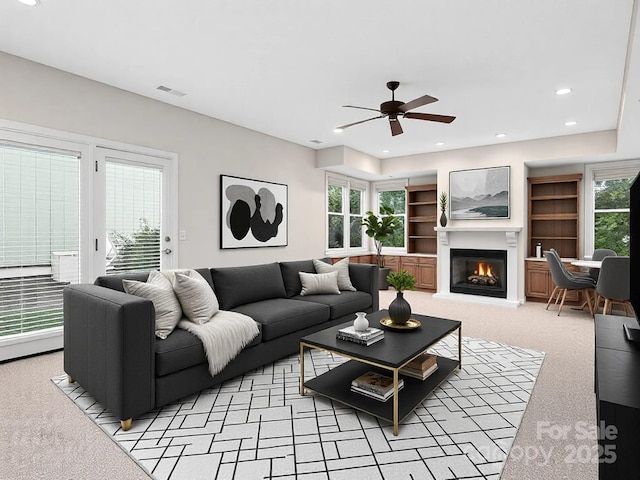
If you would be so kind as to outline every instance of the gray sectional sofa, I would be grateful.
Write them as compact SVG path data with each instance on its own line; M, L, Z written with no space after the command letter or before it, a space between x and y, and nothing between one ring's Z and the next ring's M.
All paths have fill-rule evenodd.
M155 337L155 313L152 301L125 293L122 279L146 281L148 274L109 275L97 278L94 284L80 284L66 287L64 293L64 368L70 379L77 382L122 422L123 428L129 428L131 420L149 411L299 351L299 341L302 336L354 319L357 311L373 312L379 309L377 265L349 264L349 276L356 291L343 291L338 295L316 295L300 296L302 286L298 272L315 273L313 260L235 267L197 269L214 290L221 309L235 311L252 317L259 326L260 334L218 374L212 378L201 340L185 330L177 328L164 340Z

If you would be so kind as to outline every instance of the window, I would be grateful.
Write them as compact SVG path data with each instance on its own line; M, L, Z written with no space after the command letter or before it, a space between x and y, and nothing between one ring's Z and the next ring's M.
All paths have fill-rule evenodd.
M41 128L36 131L28 126L0 120L0 361L62 348L63 290L66 285L82 282L91 283L98 275L122 271L173 267L177 245L171 241L177 235L177 181L177 157L173 154ZM98 142L111 145L114 149L96 146Z
M395 182L393 184L381 183L376 185L377 195L377 213L380 214L382 207L390 207L394 212L393 216L398 219L398 227L394 234L387 239L384 243L385 248L405 249L406 201L406 192L403 185Z
M364 182L346 178L331 176L327 176L327 251L334 253L360 253L365 250L365 239L362 221L365 210L367 186Z
M596 248L607 248L616 251L618 255L629 255L629 188L640 168L640 163L636 162L615 162L617 163L592 165L587 166L587 177L591 182L586 184L585 219L586 237L585 242L585 254L590 255Z
M0 336L20 334L62 325L62 291L65 285L79 282L80 224L80 160L78 154L70 152L56 152L24 147L7 146L0 146Z

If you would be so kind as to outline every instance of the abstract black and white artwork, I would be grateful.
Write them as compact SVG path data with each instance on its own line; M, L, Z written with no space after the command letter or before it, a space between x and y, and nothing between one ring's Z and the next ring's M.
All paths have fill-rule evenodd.
M490 219L509 218L509 200L510 166L502 166L450 172L450 187L449 191L450 201L450 216L451 220L474 219Z
M224 175L221 175L221 249L237 248L287 246L287 206L288 198L287 185Z

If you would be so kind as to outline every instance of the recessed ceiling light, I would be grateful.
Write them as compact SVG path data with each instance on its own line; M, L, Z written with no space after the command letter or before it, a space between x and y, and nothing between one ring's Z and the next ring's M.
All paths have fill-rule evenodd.
M17 0L21 3L28 6L36 6L41 2L38 0Z
M499 133L495 134L496 138L502 138L506 137L506 133L500 132L502 133Z
M562 88L555 90L555 94L558 95L564 95L568 94L572 92L572 89L567 87L563 88Z
M381 153L389 153L390 151L386 149L381 151L383 152Z
M446 143L439 141L441 142L436 142L435 145L437 146L441 146L445 144Z
M568 126L573 126L577 124L577 122L575 121L568 121L563 125Z
M335 133L342 133L343 131L343 129L341 128L336 128L332 131Z

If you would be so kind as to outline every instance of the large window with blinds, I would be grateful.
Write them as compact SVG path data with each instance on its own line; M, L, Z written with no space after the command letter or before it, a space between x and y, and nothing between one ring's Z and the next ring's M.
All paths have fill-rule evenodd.
M55 349L62 348L63 308L63 291L66 285L83 282L92 283L98 275L175 267L177 245L174 241L177 231L177 157L170 153L113 143L113 148L98 145L112 142L51 130L32 131L28 126L18 126L0 121L0 361Z
M62 290L65 285L78 282L80 267L80 163L77 155L35 149L0 145L0 336L18 334L62 325Z

